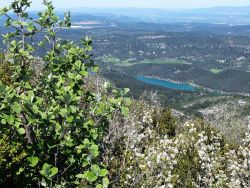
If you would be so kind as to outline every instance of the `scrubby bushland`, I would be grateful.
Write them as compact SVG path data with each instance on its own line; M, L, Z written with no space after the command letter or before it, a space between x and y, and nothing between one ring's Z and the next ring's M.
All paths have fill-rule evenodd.
M30 18L27 10L32 2L28 0L13 0L10 6L1 9L1 15L7 16L6 26L12 28L10 33L3 35L7 50L3 52L0 71L1 76L0 91L0 187L93 187L104 188L109 186L108 171L102 161L101 156L102 148L101 141L107 130L114 113L122 113L126 114L128 110L125 105L129 100L122 97L128 91L110 91L108 83L101 84L102 91L91 89L91 84L87 83L90 71L91 75L98 70L91 58L91 40L87 38L81 40L81 46L74 43L57 38L57 33L59 29L70 27L70 14L66 12L64 21L60 21L54 12L54 7L50 1L44 0L45 11L39 13L37 19ZM38 58L34 56L39 45L45 45L47 52L44 57ZM31 39L41 31L45 39L37 44ZM38 65L41 70L37 71Z
M57 38L57 29L70 27L70 13L65 14L64 22L59 20L50 1L44 0L45 10L38 15L38 19L32 19L26 10L32 3L28 0L14 0L10 6L1 10L1 14L7 17L6 26L12 27L12 31L4 36L4 42L7 46L7 50L3 52L0 68L0 90L0 187L94 187L98 188L113 187L154 187L158 188L185 187L211 187L248 188L250 176L250 132L248 131L241 145L231 145L226 142L221 134L202 121L190 121L183 125L171 115L171 110L162 108L153 93L145 94L149 102L142 97L139 101L132 101L124 96L129 90L119 91L115 90L95 73L98 69L93 62L91 52L91 40L87 38L82 40L80 45ZM45 45L47 52L45 56L39 58L35 56L38 44ZM44 40L35 44L32 38L42 31Z
M184 187L202 187L206 188L211 187L248 188L250 175L250 130L246 133L245 138L241 145L233 145L228 143L219 132L212 128L201 120L195 120L189 121L185 124L176 122L172 116L155 103L149 105L146 101L142 99L134 104L129 115L121 125L121 120L113 121L110 129L110 133L105 142L109 147L106 148L106 163L110 169L111 181L111 187L155 187L159 188ZM153 96L154 101L156 96Z

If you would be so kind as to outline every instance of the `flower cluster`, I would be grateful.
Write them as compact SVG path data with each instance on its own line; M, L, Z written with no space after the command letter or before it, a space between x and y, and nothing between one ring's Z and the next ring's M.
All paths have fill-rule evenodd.
M250 171L250 132L247 132L242 145L235 145L228 143L219 132L212 128L201 120L191 121L184 123L179 123L178 127L179 131L174 137L167 134L160 134L159 130L159 126L163 122L155 122L155 116L162 116L162 111L159 106L148 105L144 100L134 103L133 107L129 116L124 122L122 129L122 140L116 143L125 146L119 151L119 156L113 153L112 161L118 162L117 169L120 172L116 174L117 181L112 184L121 187L151 187L160 188L183 187L214 187L245 188L249 187ZM164 124L170 126L168 121Z

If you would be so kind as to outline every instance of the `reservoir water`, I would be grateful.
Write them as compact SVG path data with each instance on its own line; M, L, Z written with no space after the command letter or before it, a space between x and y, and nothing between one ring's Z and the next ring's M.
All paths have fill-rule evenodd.
M165 80L158 79L154 78L151 78L143 76L137 76L136 79L148 84L160 86L170 89L186 91L194 91L195 89L195 87L189 84L177 83Z

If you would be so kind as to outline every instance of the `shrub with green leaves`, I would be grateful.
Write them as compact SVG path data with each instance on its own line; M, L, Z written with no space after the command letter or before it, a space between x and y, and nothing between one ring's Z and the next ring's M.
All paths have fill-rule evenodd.
M153 124L159 135L167 135L171 137L174 137L176 134L176 129L177 127L175 118L172 115L171 109L164 109L166 110L161 110L160 113L155 111L152 118L153 120Z
M8 85L12 84L11 76L13 71L12 68L8 62L6 62L6 59L5 54L0 54L0 81L6 85Z
M82 39L80 45L56 37L59 30L70 27L70 13L66 13L63 21L59 21L59 17L55 15L52 3L48 0L42 1L46 9L38 14L38 19L31 18L27 10L31 5L31 0L13 0L10 6L0 9L1 15L7 17L5 26L12 28L10 33L4 35L4 42L8 48L5 52L8 64L12 67L11 85L0 82L0 155L1 159L0 164L1 173L0 182L1 186L36 187L91 187L104 188L109 186L108 172L101 160L100 153L102 149L101 140L106 131L114 113L127 113L126 102L123 97L127 92L109 91L108 84L104 84L105 93L85 89L84 79L91 73L98 71L98 67L94 65L90 51L92 50L90 38ZM39 45L44 45L48 51L42 59L34 55ZM34 43L33 37L42 32L44 40ZM44 65L41 72L35 74L36 65L37 61Z

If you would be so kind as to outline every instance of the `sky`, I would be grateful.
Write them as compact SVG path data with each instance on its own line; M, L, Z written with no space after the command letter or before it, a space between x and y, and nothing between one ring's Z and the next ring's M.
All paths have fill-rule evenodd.
M250 6L250 0L52 0L55 6L59 9L65 9L85 7L90 7L101 8L105 7L110 8L117 7L121 7L125 8L125 7L148 8L173 9L189 9L204 8L222 6ZM43 0L33 0L33 5L32 9L35 10L41 9L41 1ZM0 5L1 7L8 4L12 1L10 0L0 0Z

